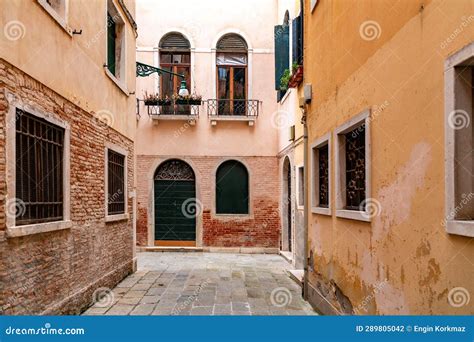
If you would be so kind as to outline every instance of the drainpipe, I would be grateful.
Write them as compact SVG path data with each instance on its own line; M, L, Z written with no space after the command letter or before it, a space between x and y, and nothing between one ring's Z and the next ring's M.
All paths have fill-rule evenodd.
M302 116L301 123L303 124L304 132L304 137L303 135L304 143L304 244L303 253L304 257L303 259L304 265L303 292L303 296L306 301L308 298L308 228L309 206L309 200L308 196L309 192L309 176L308 169L309 171L308 162L308 134L306 112L306 102L304 97L300 99L300 107L302 111Z

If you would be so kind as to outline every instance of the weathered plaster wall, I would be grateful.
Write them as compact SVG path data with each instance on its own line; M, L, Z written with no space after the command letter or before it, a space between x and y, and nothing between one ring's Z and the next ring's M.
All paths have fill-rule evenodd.
M135 135L135 84L135 33L117 2L113 0L125 21L126 56L126 73L125 82L126 94L106 75L104 65L107 61L106 46L107 28L107 1L68 1L68 25L71 30L82 30L82 34L70 35L41 7L37 0L29 1L6 0L1 3L0 24L2 31L0 38L0 56L55 91L87 112L93 112L122 134L134 140ZM135 11L135 0L126 0L125 4L133 16Z
M448 304L448 294L451 289L461 286L474 295L473 239L447 234L442 223L445 219L444 158L444 60L474 39L474 3L469 0L447 1L420 1L409 0L394 2L374 1L320 1L313 14L306 14L305 82L312 83L314 100L309 109L309 138L311 142L368 108L372 109L371 119L372 173L372 194L381 204L380 214L369 223L337 218L333 209L332 216L309 215L309 245L314 261L311 265L310 283L321 290L339 311L374 314L474 314L472 303L458 308ZM374 20L379 25L372 40L363 39L359 29L366 20ZM332 201L334 209L335 193L333 172L332 185ZM334 170L334 154L332 160Z

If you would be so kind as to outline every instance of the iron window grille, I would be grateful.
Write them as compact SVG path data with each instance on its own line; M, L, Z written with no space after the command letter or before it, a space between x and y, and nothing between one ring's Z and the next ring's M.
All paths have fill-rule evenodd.
M17 109L15 148L16 152L16 202L15 225L23 225L59 221L63 220L63 177L64 129L24 111Z
M329 206L329 152L328 144L318 148L319 177L319 187L318 191L319 197L319 207L328 208Z
M352 131L345 134L346 160L346 209L352 210L365 211L365 205L363 205L366 195L366 191L365 148L365 123Z
M108 152L108 173L107 177L108 181L108 211L108 215L112 215L121 214L125 213L125 156L109 149Z

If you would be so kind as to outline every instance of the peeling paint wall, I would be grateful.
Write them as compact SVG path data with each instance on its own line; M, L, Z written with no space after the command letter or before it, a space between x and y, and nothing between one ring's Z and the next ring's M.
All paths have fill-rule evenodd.
M369 222L338 218L335 212L335 166L333 154L331 188L332 216L309 214L309 249L314 254L308 281L313 289L323 288L322 284L335 284L323 294L335 313L347 313L340 299L346 297L356 314L474 314L473 299L461 306L450 305L448 298L458 286L464 288L470 297L474 297L474 247L472 238L448 234L442 223L445 219L444 124L444 63L446 58L474 40L474 7L472 0L438 1L403 0L398 2L341 0L331 1L320 1L312 13L305 12L305 83L312 83L314 100L309 107L308 123L310 144L364 110L371 109L370 126L371 159L370 164L372 197L380 202L380 213ZM363 29L367 22L372 23L373 35Z

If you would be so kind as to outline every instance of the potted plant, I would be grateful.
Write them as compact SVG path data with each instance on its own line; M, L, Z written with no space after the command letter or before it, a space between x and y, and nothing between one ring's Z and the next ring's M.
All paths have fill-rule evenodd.
M191 95L187 96L185 96L175 95L175 103L179 105L201 105L202 103L202 96L194 94Z
M291 74L289 69L285 69L282 76L280 80L280 90L285 93L288 88L289 81L291 77Z
M157 93L147 94L149 93L145 92L144 101L145 105L150 106L159 105L163 106L164 105L171 105L172 103L171 99L167 96L162 97Z
M298 64L299 63L294 62L292 66L292 73L291 77L289 81L289 87L293 88L296 87L302 82L303 78L303 66Z

